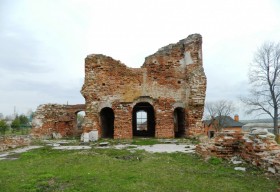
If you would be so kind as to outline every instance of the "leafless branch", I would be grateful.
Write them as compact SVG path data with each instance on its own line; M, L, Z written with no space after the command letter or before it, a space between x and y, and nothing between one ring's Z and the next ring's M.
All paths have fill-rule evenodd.
M206 109L205 111L207 112L211 119L213 124L212 125L217 131L221 130L225 125L225 117L228 116L229 116L235 111L235 107L231 101L221 100L214 102L210 102L206 103L205 108ZM213 123L218 116L219 120L217 122Z
M254 56L253 62L250 66L249 73L249 78L252 89L250 91L250 95L246 97L241 98L241 101L247 105L248 107L247 113L254 113L263 114L263 113L267 114L274 120L274 124L275 134L279 134L278 123L279 112L280 102L280 43L266 42L258 49Z

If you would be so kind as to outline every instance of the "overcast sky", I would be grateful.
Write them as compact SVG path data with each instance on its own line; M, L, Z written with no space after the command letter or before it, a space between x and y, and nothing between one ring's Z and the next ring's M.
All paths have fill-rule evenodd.
M121 61L130 67L140 67L143 63L145 57L155 52L160 48L171 43L175 43L193 33L200 33L203 38L203 61L205 72L207 76L207 101L213 101L221 99L231 100L237 102L240 95L246 94L248 87L248 66L251 62L255 51L264 41L280 41L280 0L274 0L137 0L16 0L0 0L0 112L5 115L12 114L15 106L18 114L25 113L32 108L34 112L39 104L49 103L72 104L84 103L84 99L80 93L84 77L84 58L88 55L94 53L102 53Z

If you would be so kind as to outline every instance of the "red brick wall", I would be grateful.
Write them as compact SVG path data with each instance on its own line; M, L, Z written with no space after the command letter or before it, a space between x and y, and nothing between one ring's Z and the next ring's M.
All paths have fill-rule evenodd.
M214 128L213 127L211 123L209 126L205 124L203 124L204 128L203 132L205 133L203 134L208 136L209 132L210 131L214 131L214 132L218 131ZM225 128L224 128L220 131L234 131L238 133L241 133L242 131L242 127L227 127Z
M113 108L115 113L114 133L114 138L132 138L132 109L130 105L125 103L115 103Z
M94 54L88 56L85 60L85 81L81 92L85 98L86 102L86 114L84 128L85 131L94 130L98 130L100 136L102 131L99 117L101 109L108 106L113 109L115 117L114 126L114 138L132 138L132 116L133 106L143 98L148 98L154 108L155 116L155 137L169 138L174 137L174 122L173 118L175 106L178 102L185 109L186 119L186 135L193 135L199 134L203 131L201 121L204 105L206 86L206 77L202 65L202 39L200 35L195 34L174 44L164 47L154 54L147 57L142 67L137 69L127 67L119 61L107 56Z
M51 137L53 133L59 133L62 137L67 136L73 136L81 134L82 130L78 130L77 127L77 118L76 116L77 112L81 111L85 111L85 105L81 104L82 105L66 105L50 104L46 104L44 105L40 105L37 109L34 115L32 123L32 130L31 134L35 137L42 137L40 138L47 137Z

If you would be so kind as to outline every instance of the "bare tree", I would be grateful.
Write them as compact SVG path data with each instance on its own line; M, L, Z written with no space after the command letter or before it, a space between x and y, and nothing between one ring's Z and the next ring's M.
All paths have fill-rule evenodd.
M249 107L248 114L251 114L255 112L260 115L263 114L267 114L273 119L274 127L274 134L279 136L278 121L279 114L280 96L280 43L267 42L262 45L257 51L254 56L253 62L250 67L249 74L249 78L251 86L250 95L246 97L240 99Z
M210 119L212 121L212 125L215 130L216 128L216 131L220 131L225 125L225 121L227 117L228 116L232 115L232 114L235 110L235 108L232 102L230 101L222 100L218 100L220 101L212 102L207 102L205 106L206 112L209 120Z

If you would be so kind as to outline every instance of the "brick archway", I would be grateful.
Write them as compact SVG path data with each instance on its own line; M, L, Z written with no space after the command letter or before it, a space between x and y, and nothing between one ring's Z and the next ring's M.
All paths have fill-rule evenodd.
M101 132L101 137L104 138L114 138L114 120L115 118L113 109L108 107L104 107L100 112L100 116Z
M176 109L175 107L174 114L174 129L175 137L177 138L186 136L185 135L185 112L184 108L178 107Z

